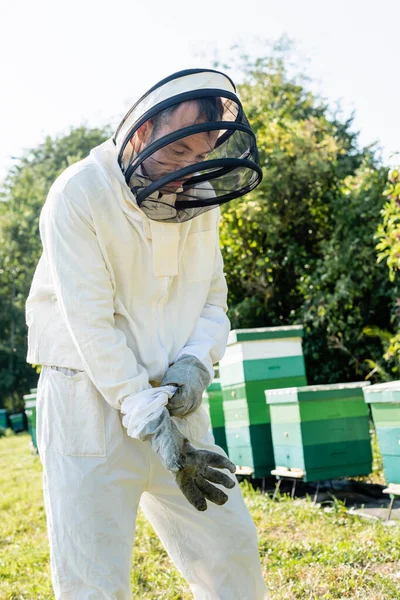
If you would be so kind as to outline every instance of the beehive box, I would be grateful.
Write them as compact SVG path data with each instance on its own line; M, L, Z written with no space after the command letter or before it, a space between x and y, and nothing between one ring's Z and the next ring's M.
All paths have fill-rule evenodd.
M365 401L371 405L372 415L377 435L379 448L382 455L383 466L386 482L389 484L400 484L400 381L388 382L390 383L372 385L364 390Z
M36 404L37 396L36 389L33 393L22 396L25 402L25 413L27 417L28 426L28 430L31 436L33 445L37 450L36 425Z
M234 330L230 333L226 352L219 364L220 380L222 390L226 437L229 457L237 466L250 468L254 477L268 477L274 465L269 407L265 402L265 389L305 385L307 384L302 346L303 326L291 326Z
M15 433L18 433L25 430L25 428L24 413L16 413L14 414L10 414L9 417L11 427Z
M340 477L366 475L372 472L372 453L369 429L369 410L364 400L363 389L370 385L368 381L342 384L309 386L284 389L266 390L265 397L270 409L273 448L276 467L302 469L305 481L315 481Z
M5 409L0 409L0 427L4 428L5 430L8 426L8 411Z
M225 425L223 409L222 389L219 378L215 378L207 389L203 394L203 404L209 413L212 427L212 429L216 444L223 448L224 451L227 452L227 448L225 430Z

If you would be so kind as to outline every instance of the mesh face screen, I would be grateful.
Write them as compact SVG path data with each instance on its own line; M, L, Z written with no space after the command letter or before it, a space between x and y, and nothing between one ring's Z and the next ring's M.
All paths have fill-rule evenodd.
M189 93L173 97L156 104L139 117L126 132L119 151L119 162L127 184L136 198L139 207L153 220L171 222L183 222L232 199L242 196L256 187L262 178L255 137L247 120L241 105L235 94L221 90L194 90Z

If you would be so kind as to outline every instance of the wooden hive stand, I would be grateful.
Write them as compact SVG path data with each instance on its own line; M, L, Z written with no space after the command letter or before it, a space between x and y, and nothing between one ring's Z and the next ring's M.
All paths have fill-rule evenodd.
M388 514L387 519L387 521L389 521L391 516L392 511L394 502L396 496L400 496L400 484L397 484L389 483L387 488L385 488L382 492L390 495L391 500L390 502Z
M281 467L277 466L274 470L271 471L271 474L276 476L277 480L277 484L274 492L273 499L275 499L279 491L281 483L284 478L293 480L293 483L291 493L292 500L294 497L296 486L298 480L303 480L304 476L304 470L297 468L293 468ZM315 506L317 500L320 483L321 482L317 481L317 487L313 499L313 503Z

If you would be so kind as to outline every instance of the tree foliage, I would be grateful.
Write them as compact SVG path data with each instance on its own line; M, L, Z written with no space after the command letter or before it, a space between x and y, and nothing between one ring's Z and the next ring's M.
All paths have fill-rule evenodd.
M289 76L281 59L270 58L253 62L245 61L245 79L239 90L245 109L256 132L264 178L260 186L244 198L224 207L221 233L229 290L230 316L233 327L247 327L304 323L307 332L304 344L308 377L311 383L325 383L363 379L370 370L368 360L381 356L383 350L380 336L366 336L367 327L390 329L395 292L382 269L376 262L374 235L378 226L387 170L378 164L370 148L358 149L357 134L351 130L352 119L341 121L308 91Z
M389 282L384 268L377 264L374 236L379 222L379 209L384 202L383 193L388 169L375 167L368 157L355 173L345 178L331 207L331 217L334 223L332 235L322 246L323 256L317 263L312 273L308 272L301 280L304 302L300 314L309 331L306 342L307 362L309 369L313 369L315 382L334 382L366 378L371 370L370 361L380 358L383 352L382 337L375 332L393 327L393 314L396 298L396 287ZM321 361L321 354L326 359Z
M383 218L383 222L379 224L376 237L380 240L377 246L378 253L378 262L383 261L386 257L390 280L394 281L397 273L400 269L400 171L398 168L392 170L389 174L387 187L383 193L388 199L381 212Z
M380 213L383 219L379 226L375 237L380 241L377 245L378 257L378 264L385 260L389 271L390 282L397 283L400 266L400 171L398 167L389 173L386 188L382 194L388 199ZM377 330L376 334L382 341L385 351L381 361L370 360L370 365L373 373L378 373L383 380L398 379L400 375L400 335L399 330L400 308L400 298L397 298L396 307L392 319L395 324L397 333L392 335L386 330Z

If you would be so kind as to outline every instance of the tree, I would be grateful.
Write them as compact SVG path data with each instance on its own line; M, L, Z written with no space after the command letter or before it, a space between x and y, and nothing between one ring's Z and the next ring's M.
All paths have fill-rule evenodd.
M380 240L377 246L378 253L378 262L382 261L386 258L387 266L389 270L389 279L393 282L400 268L400 168L394 169L389 173L387 186L383 195L387 197L387 201L381 211L383 218L383 222L379 224L376 237Z
M385 258L389 273L389 279L394 284L398 283L398 272L400 268L400 171L397 167L389 173L386 188L383 193L387 200L380 213L384 220L379 225L375 236L379 241L376 248L378 252L378 263L382 263ZM369 332L382 340L385 351L382 361L370 360L369 364L373 369L372 373L378 373L383 380L398 379L400 375L400 335L399 331L400 311L400 300L398 290L398 285L396 285L396 300L392 313L392 322L396 332L394 336L384 328Z
M264 177L260 186L244 198L224 206L221 235L229 292L229 315L234 328L280 325L302 322L306 325L305 354L309 383L324 383L362 379L369 370L364 360L381 355L382 345L378 338L367 340L363 332L367 326L390 327L390 310L393 294L382 269L377 268L373 239L378 223L386 170L378 165L371 148L358 149L357 134L351 131L352 118L342 121L295 79L289 77L283 59L272 57L251 62L246 57L242 66L244 79L238 91L257 137Z
M371 371L371 361L382 355L382 338L376 332L391 328L393 306L396 299L396 287L388 281L384 268L376 262L376 256L374 236L379 222L379 213L384 201L383 193L386 184L387 168L377 167L368 156L357 171L344 179L335 200L331 205L331 215L335 225L330 239L322 244L322 256L313 269L301 278L300 285L304 300L299 316L306 325L308 332L305 347L307 366L314 374L313 382L319 383L365 379Z

